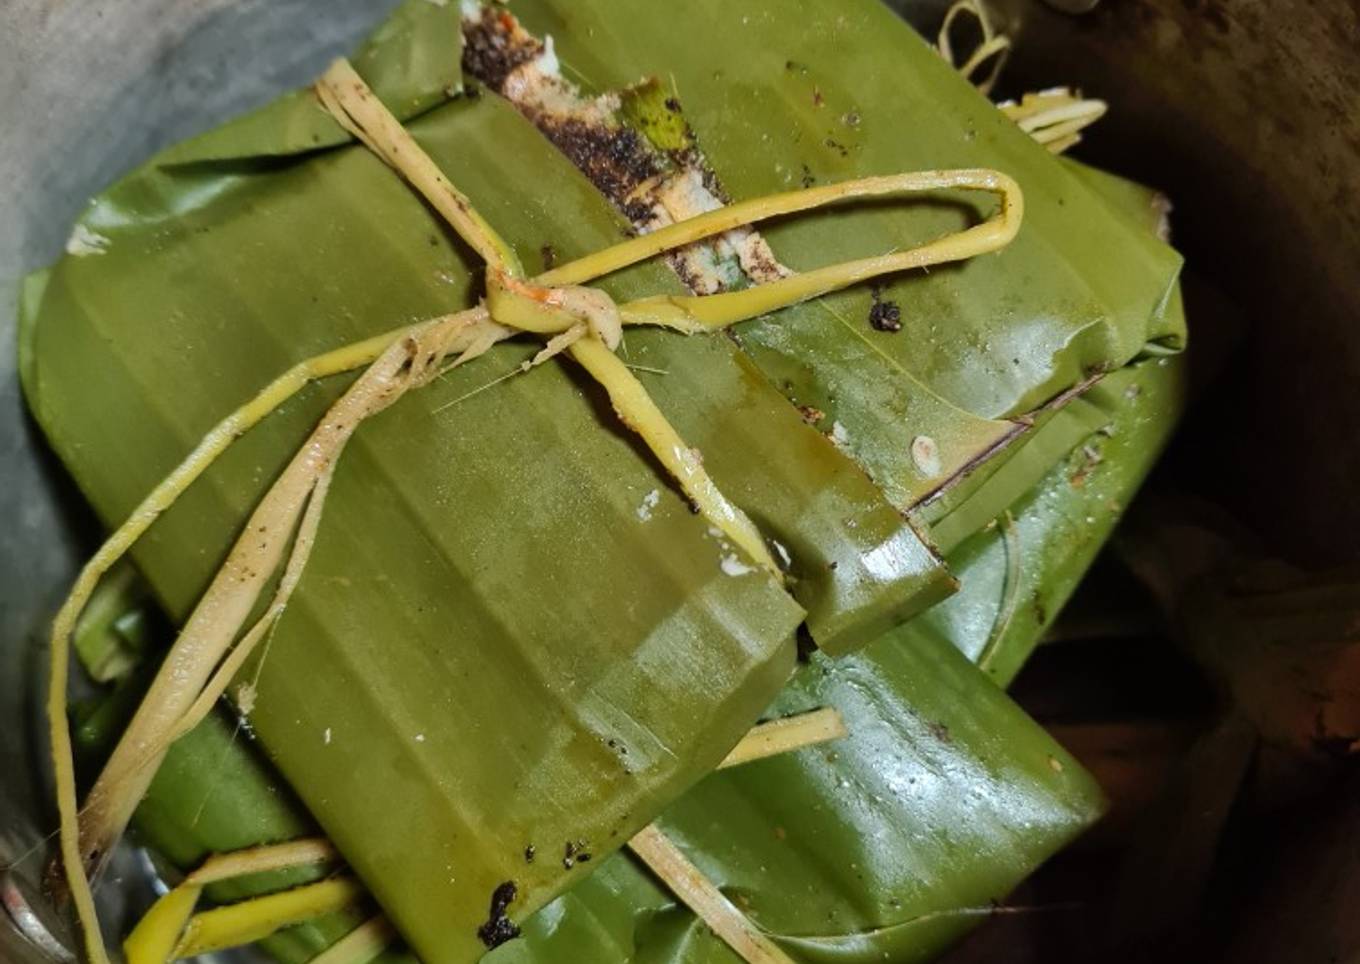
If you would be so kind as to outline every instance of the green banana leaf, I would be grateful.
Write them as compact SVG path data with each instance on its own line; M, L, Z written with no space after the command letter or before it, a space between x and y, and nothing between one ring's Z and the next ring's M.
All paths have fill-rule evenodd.
M763 577L728 577L718 565L722 549L625 437L601 428L597 404L568 373L546 368L473 398L488 370L508 371L523 352L508 347L384 416L350 449L304 589L280 623L252 721L272 755L396 921L434 961L471 955L487 895L503 880L516 879L525 914L567 885L571 876L549 862L524 870L518 857L533 836L581 840L605 854L716 763L787 678L800 609ZM108 248L69 257L30 285L23 351L26 390L34 412L98 512L117 521L212 422L275 372L322 348L467 303L471 276L460 250L402 185L360 148L287 160L150 164L99 198L83 222ZM679 427L706 452L712 472L789 551L812 631L828 644L877 632L938 597L949 584L933 556L850 462L814 431L719 338L684 341L659 335L631 338L630 351L668 372L656 394L703 402L678 414ZM513 240L534 251L549 237L566 257L602 246L619 235L619 223L522 120L493 100L455 103L416 124L430 151ZM337 389L320 385L247 438L152 531L136 557L174 618L184 616L247 506ZM654 266L612 280L616 296L675 286ZM367 814L400 795L406 818L375 825ZM636 510L653 489L666 494L645 526ZM556 551L554 571L543 577L540 541ZM366 763L379 769L357 787L350 774ZM335 733L331 752L316 752L321 733ZM550 198L534 195L543 182L561 186ZM543 798L554 799L553 818L540 820ZM535 534L508 544L504 532Z
M970 478L967 485L924 508L920 520L960 581L960 592L915 621L921 630L952 641L1003 686L1009 684L1075 590L1168 441L1187 403L1189 370L1186 356L1149 352L1148 356L1104 377L1082 395L1046 415L1006 459L998 459L978 485ZM1070 160L1064 165L1106 201L1112 211L1138 229L1157 235L1165 234L1166 203L1157 191ZM1176 326L1184 327L1184 310L1178 286L1165 311ZM1021 498L1006 503L1009 492L1032 478L1033 483Z
M848 661L813 660L781 696L775 712L835 704L847 716L852 736L837 744L711 776L667 811L661 822L711 874L800 960L923 960L987 915L990 904L1099 813L1099 798L1081 771L979 673L965 666L955 647L972 656L992 637L1010 566L1004 556L960 551L950 556L964 577L962 593ZM1022 573L1050 602L1053 612L1089 559L1092 535L1106 531L1111 498L1127 503L1172 425L1181 394L1179 360L1150 359L1112 375L1079 402L1090 410L1076 420L1106 451L1096 467L1078 445L1079 462L1045 477L1012 511L1027 554ZM731 953L627 855L617 855L525 924L525 938L491 953L494 961L617 960L699 962L732 960ZM269 779L259 774L235 782L236 795L224 800L209 792L223 747L245 757L248 748L229 744L230 725L218 719L180 744L137 817L152 845L190 867L210 853L306 832L278 810ZM356 921L340 916L272 937L263 948L287 964L306 960ZM1015 660L1029 652L1043 627L1033 620L1014 619L992 652ZM1092 172L1125 213L1150 210L1151 191ZM950 612L959 600L978 611L970 622ZM1045 435L1046 425L1030 444L1044 444L1070 435ZM1101 513L1099 526L1085 520L1091 512ZM1071 480L1083 468L1083 485Z
M1033 465L1058 464L1007 510L1015 520L949 546L948 562L962 583L960 592L851 658L807 664L781 696L776 711L833 704L846 715L850 737L832 747L811 749L749 767L713 774L666 811L660 822L696 863L799 961L927 960L987 915L993 903L1101 812L1098 792L1011 703L984 695L983 675L952 654L962 654L999 682L1009 682L1077 584L1164 446L1185 402L1185 356L1145 359L1113 373L1049 417L985 485L1034 477ZM615 855L600 871L536 915L525 925L525 940L492 952L491 961L620 960L681 962L734 961L733 954L672 899L628 855ZM1155 192L1107 174L1070 165L1128 223L1150 234L1161 227ZM1183 324L1178 292L1167 310ZM911 788L933 785L937 792L912 795ZM1030 460L1030 447L1049 451Z
M525 351L511 346L375 419L348 451L304 586L278 627L252 721L272 755L396 920L431 960L467 958L488 896L499 882L515 878L528 909L567 884L560 864L521 868L523 847L534 840L584 839L604 853L718 761L785 681L801 610L766 578L724 574L719 544L626 437L601 428L597 402L564 370L544 368L438 411L519 363ZM98 216L124 220L105 254L63 260L46 282L40 311L29 325L28 398L50 438L104 518L117 521L215 419L275 371L326 346L465 303L468 277L456 251L402 184L359 149L264 173L146 170L104 197ZM769 456L733 490L753 512L794 554L832 529L801 587L841 578L828 564L846 553L850 580L867 549L896 540L902 598L941 581L935 560L850 463L739 363L724 341L630 338L630 352L673 373L656 380L695 378L711 417L696 441L721 484L734 459ZM429 149L514 240L537 242L549 231L567 255L608 243L617 223L561 161L536 149L538 135L496 101L482 99L417 125ZM174 617L186 612L245 509L334 391L325 385L248 437L150 533L137 559ZM618 279L613 290L657 290L665 281L658 268ZM375 827L368 815L398 793L408 816ZM640 522L637 509L652 489L664 494L650 521ZM521 205L539 183L560 184L552 196ZM350 774L368 764L382 775L356 786ZM191 211L183 196L199 192L211 200ZM336 736L328 753L317 750L326 729ZM703 413L683 412L682 432Z
M1016 768L1017 752L1066 761L1011 704L951 654L954 646L976 661L990 644L992 676L1005 680L1045 629L1044 620L1014 615L1001 635L995 633L1010 571L1005 538L986 532L951 554L963 591L848 664L817 659L781 697L778 709L793 710L829 703L849 712L852 734L877 733L874 740L850 740L735 774L715 774L666 812L662 822L728 884L726 891L754 909L783 908L799 922L831 916L822 939L786 938L788 950L803 960L924 959L986 915L988 897L998 897L1098 812L1097 800L1078 775L1056 788L1046 783L1053 765ZM1055 614L1117 514L1109 501L1127 503L1173 425L1182 393L1182 360L1149 359L1114 374L1047 424L1070 416L1088 434L1077 441L1104 446L1097 465L1069 433L1050 434L1046 424L1028 445L1066 444L1072 456L1010 509L1025 562L1020 566L1029 605ZM178 746L137 816L147 842L182 867L194 866L208 854L306 833L306 823L280 807L277 782L262 766L249 767L249 748L230 744L230 724L217 717ZM732 955L628 856L618 855L526 923L524 939L491 954L495 961L550 960L728 961ZM281 933L261 947L286 964L304 961L357 922L338 915ZM896 786L934 785L936 791L899 802L906 812L887 820L871 801L882 779ZM1091 172L1124 212L1153 211L1147 189ZM816 879L819 856L835 869L866 853L892 860L867 861L870 882ZM1027 809L982 812L977 800L1025 801L1052 821L1037 830ZM885 825L914 828L913 846L890 848L873 831ZM888 924L863 913L885 894L898 903ZM834 805L807 795L831 783ZM777 883L747 883L757 865ZM237 889L211 895L225 901L257 891ZM115 586L102 610L120 612ZM211 791L229 778L231 794ZM846 700L847 690L875 697ZM971 781L983 771L984 791Z
M1100 814L1101 796L1081 767L948 643L914 633L910 626L890 634L862 653L835 660L817 654L771 708L780 714L832 704L843 713L851 734L846 740L712 775L666 812L661 825L736 899L799 960L922 960L974 924L1025 875ZM310 824L224 716L215 716L176 745L138 813L137 827L149 844L181 867L192 867L209 853L306 834ZM488 961L730 961L731 953L628 856L619 853L526 923L524 937L489 954ZM286 964L306 961L358 922L352 915L335 915L270 937L261 948ZM233 885L209 895L227 901L307 879L296 872ZM106 727L85 737L93 745L118 728ZM559 857L543 852L536 863Z
M1144 360L1108 375L1080 400L1080 412L1065 410L1060 415L1091 421L1103 418L1103 424L1076 447L1063 446L1059 463L993 527L971 535L948 553L948 562L961 583L960 593L913 621L912 625L958 646L1002 686L1009 684L1067 601L1115 527L1136 490L1166 444L1185 404L1187 371L1184 357Z
M788 678L800 609L768 579L724 574L719 544L626 437L602 428L596 401L564 370L546 367L437 412L522 360L523 348L507 348L377 418L348 451L304 586L277 629L252 722L273 757L397 922L432 962L474 955L487 897L502 880L516 879L527 911L565 887L571 876L554 863L522 867L525 844L581 838L606 853L719 760ZM98 511L117 521L213 421L279 369L322 348L465 302L469 276L458 252L404 186L359 149L268 171L146 169L102 198L91 218L112 241L104 254L64 259L41 285L41 307L27 323L27 393L36 416ZM699 437L721 482L721 446L763 454L788 444L762 467L768 511L789 493L810 496L796 511L812 515L828 504L846 509L821 527L845 530L864 520L866 537L907 540L899 585L936 582L936 562L844 458L736 363L719 369L716 338L671 378L702 377L712 430ZM535 149L538 135L494 100L463 104L420 127L430 149L517 242L554 233L566 254L592 249L617 236L617 223L558 160ZM243 440L151 533L136 557L173 617L183 617L243 514L335 390L322 385ZM619 279L614 288L655 290L663 280L656 269ZM664 493L650 521L639 521L638 506L651 489ZM816 533L813 524L792 526L791 553ZM862 554L847 531L827 551ZM397 796L402 818L374 823ZM541 182L561 188L524 206Z
M594 0L522 0L513 11L536 36L552 36L566 75L599 90L621 89L648 75L658 77L676 92L700 147L727 193L738 200L796 187L803 179L826 180L944 167L997 167L1018 180L1026 196L1025 222L1019 237L1001 254L891 280L879 295L900 304L903 326L898 333L875 332L867 322L874 295L861 287L742 326L738 337L764 372L794 400L825 412L827 425L841 424L841 442L901 509L911 507L1017 434L1013 417L1023 415L1094 373L1118 368L1152 344L1175 348L1184 341L1183 319L1166 311L1181 260L1173 250L1146 232L1112 220L1104 200L998 112L882 3L799 0L772 8L707 0L659 15L654 6ZM828 253L864 255L899 249L965 224L979 213L971 200L942 196L903 217L900 207L867 205L779 223L763 231L781 260L797 270L826 263ZM928 474L911 459L911 441L922 434L934 439L940 458Z
M351 446L305 586L278 629L252 721L271 755L401 928L431 961L466 959L489 892L505 878L520 884L519 917L570 885L572 876L545 862L525 868L519 855L532 838L589 840L600 854L611 849L717 761L784 681L801 610L764 578L723 576L719 547L627 439L601 430L597 403L568 372L545 368L473 397L468 394L524 356L510 347L383 415ZM216 418L289 362L340 342L467 303L471 273L463 252L392 176L359 148L266 159L321 143L333 133L287 131L306 101L277 110L281 132L271 136L268 110L243 129L241 150L219 145L153 162L98 199L82 225L107 240L100 250L69 258L29 285L22 357L26 391L40 422L100 514L115 522ZM657 333L630 339L629 350L663 371L653 390L680 425L724 487L794 556L795 588L814 637L831 651L861 643L936 599L949 584L936 560L863 477L789 409L723 338L683 340ZM412 128L436 159L525 253L550 242L567 257L608 243L621 225L523 122L493 98L447 104L423 115ZM336 389L318 386L250 436L154 530L136 557L172 616L182 616L224 550L235 523ZM1124 270L1130 286L1102 285L1100 307L1156 325L1157 309L1135 250ZM615 295L676 289L658 268L644 266L610 282ZM856 250L819 221L819 261ZM893 441L845 418L862 465L869 445ZM1085 339L1117 346L1093 364L1113 365L1139 334ZM891 578L862 566L871 549L890 545ZM653 488L667 495L645 530L635 510ZM394 792L404 801L400 819L371 820ZM1032 380L1017 406L1051 395L1048 381ZM1075 370L1077 349L1049 374L1056 385ZM1142 259L1174 273L1174 257L1156 250ZM616 736L633 751L625 762L607 745ZM545 574L538 538L558 554ZM861 359L846 356L836 377L847 378ZM703 92L700 76L684 71L685 89ZM961 89L949 72L936 72L943 88ZM990 448L974 444L961 468Z
M908 624L861 653L835 661L815 656L780 697L779 712L831 704L843 713L851 736L833 745L809 749L712 775L665 812L659 824L715 883L798 961L926 960L983 918L1021 879L1100 815L1101 793L1083 769L997 689L988 690L980 673L949 643L923 637ZM617 854L596 874L527 922L526 939L489 954L489 961L619 960L732 961L736 958L626 856Z

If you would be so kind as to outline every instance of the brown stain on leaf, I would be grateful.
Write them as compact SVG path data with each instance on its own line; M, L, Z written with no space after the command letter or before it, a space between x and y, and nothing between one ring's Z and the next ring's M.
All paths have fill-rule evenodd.
M477 935L487 949L492 949L521 935L520 928L509 919L506 912L510 904L514 902L518 895L517 885L511 880L499 884L492 893L490 900L488 920L478 928Z

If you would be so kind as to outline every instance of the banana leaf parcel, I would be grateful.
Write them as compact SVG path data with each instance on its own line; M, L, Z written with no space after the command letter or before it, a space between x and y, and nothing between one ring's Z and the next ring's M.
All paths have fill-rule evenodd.
M1013 534L988 530L948 556L963 585L959 594L845 665L821 660L803 670L779 701L792 709L824 701L849 709L852 739L736 774L711 777L669 809L662 822L768 925L779 926L781 903L811 920L809 902L792 901L802 881L826 917L820 936L783 922L784 945L800 960L923 960L984 916L1020 877L1099 814L1099 798L1069 758L1039 733L978 673L965 669L950 647L961 649L998 679L1010 676L1045 628L1043 618L1006 617L1007 601L1032 589L1054 615L1157 455L1184 397L1182 360L1152 358L1110 375L1082 400L1104 413L1079 419L1088 434L1058 433L1072 453L1011 508ZM210 854L315 833L315 827L276 775L233 735L233 724L216 716L177 745L137 813L143 841L180 868L194 867ZM526 922L523 939L494 952L492 960L638 960L684 962L732 960L730 953L629 856L620 854ZM318 919L268 937L261 948L285 964L308 960L362 922L358 911ZM91 619L80 639L88 665L104 665L127 648L116 625L145 625L147 619ZM227 902L301 883L316 874L293 872L219 885L211 896ZM1155 222L1154 195L1104 175L1083 171L1128 212ZM871 790L880 772L894 773L896 786L934 785L935 789L899 797L892 818ZM145 603L119 579L94 608L116 615L141 613ZM105 741L117 696L84 725L85 743ZM911 846L883 847L884 826L914 827ZM840 876L819 875L810 857L819 853ZM790 800L778 812L752 803L770 797ZM892 910L866 922L863 909L878 902ZM758 861L774 880L747 883ZM867 875L848 854L873 854ZM811 788L831 782L836 793L823 800ZM869 706L845 693L877 693ZM1006 589L1016 572L1024 588ZM1009 555L1019 549L1023 562L1013 567ZM863 732L893 735L866 742ZM406 960L391 950L380 960Z
M847 715L850 738L709 778L667 810L660 823L799 960L925 960L989 913L1015 883L1100 814L1100 796L1074 762L957 653L959 649L996 679L1009 678L1047 627L1044 617L1008 612L1008 600L1024 598L1030 611L1045 605L1052 619L1161 449L1184 396L1182 359L1146 359L1106 377L1084 400L1102 411L1096 427L1012 509L1012 533L987 529L947 557L962 581L961 593L847 661L816 660L802 668L771 713L831 704ZM232 741L233 723L216 716L177 745L137 813L143 840L181 869L197 866L207 855L316 832L281 780L244 744ZM493 952L494 961L619 960L684 962L733 960L732 954L629 855L619 854L525 923L523 938ZM260 947L285 964L307 961L361 922L356 912L321 918L272 935ZM230 901L301 883L309 876L295 872L221 885L211 896ZM90 621L88 647L94 664L124 648L102 622ZM139 601L112 585L110 610L139 612ZM87 743L106 741L109 722L96 716L86 724ZM1149 192L1132 191L1130 210L1146 209ZM395 950L382 959L406 960Z
M1026 874L1100 816L1100 793L1074 762L990 684L1012 678L1069 596L1160 453L1185 403L1185 357L1144 358L1106 376L1070 408L1059 409L1026 443L1046 450L1053 467L1007 509L1010 519L950 546L946 560L962 582L959 593L853 656L834 661L817 658L802 666L772 712L823 704L839 707L848 719L847 739L710 776L664 813L659 824L798 961L926 961L984 918ZM591 877L529 920L524 940L495 951L489 961L544 962L565 959L728 962L736 958L642 869L632 855L618 854ZM1148 232L1163 231L1164 207L1155 192L1092 169L1071 165L1128 222ZM1030 466L1011 464L997 473L1032 478ZM1181 311L1177 294L1168 311Z
M813 177L947 164L1013 165L1031 204L1013 274L1003 255L895 283L887 294L908 306L907 338L868 329L872 295L854 291L746 325L735 338L630 335L626 349L720 482L788 554L794 595L731 556L630 439L614 432L597 396L570 371L547 366L490 387L486 372L513 372L526 354L507 344L381 415L352 444L304 584L254 667L248 719L270 757L417 951L431 962L475 958L488 895L515 879L519 920L586 875L586 863L524 862L525 847L583 841L603 857L712 768L782 687L793 667L793 631L801 621L829 653L860 646L940 598L952 580L899 514L1026 429L1019 416L1098 370L1120 366L1152 342L1175 345L1181 334L1166 310L1178 260L1107 212L1081 181L1013 129L884 10L809 3L798 15L840 37L837 48L765 11L757 38L717 5L667 34L642 5L524 6L525 23L547 23L582 74L614 87L644 74L672 78L710 162L734 198L780 186L803 163ZM299 94L150 162L96 200L73 234L69 257L28 285L20 357L27 395L39 422L101 516L116 524L214 421L279 369L328 347L469 303L476 261L403 186ZM591 183L506 100L449 94L463 10L409 4L355 61L428 152L530 261L586 253L629 229ZM241 440L151 531L135 556L171 618L182 619L217 564L247 508L337 391L319 383ZM978 212L948 198L905 219L872 208L775 227L771 243L796 268L956 228ZM658 265L639 265L608 280L616 295L684 289ZM786 139L828 122L845 126L842 138ZM847 112L801 117L804 93ZM720 84L709 58L727 57L735 74ZM903 137L902 88L911 91L911 138ZM751 157L780 158L761 173Z

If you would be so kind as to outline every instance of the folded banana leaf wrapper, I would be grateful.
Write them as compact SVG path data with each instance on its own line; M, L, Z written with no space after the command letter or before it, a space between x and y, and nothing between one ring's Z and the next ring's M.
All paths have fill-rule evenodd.
M723 487L790 556L792 598L714 538L573 370L549 365L479 392L532 350L508 344L373 419L346 453L309 571L270 644L250 722L269 756L425 960L473 959L488 897L507 878L518 882L517 920L569 887L593 865L524 860L524 849L582 840L602 858L708 771L774 699L792 671L798 624L829 654L860 647L943 596L953 580L900 514L1009 441L1025 441L1023 415L1089 376L1182 338L1170 295L1179 260L1008 123L883 8L869 2L728 10L715 3L670 19L641 4L522 4L515 11L540 35L554 34L565 66L604 90L650 75L667 79L726 194L738 199L789 186L789 178L833 179L927 167L994 165L1020 180L1029 208L1021 236L1001 255L831 298L743 326L735 338L629 334L626 359L644 368L647 386ZM33 413L101 517L116 524L216 420L290 364L336 345L470 304L480 266L388 169L354 146L304 92L154 159L93 202L60 263L29 282L21 331L21 370ZM528 263L586 253L619 239L627 222L515 106L494 96L455 96L462 10L408 3L354 60L371 85ZM247 435L150 532L134 555L172 619L186 614L255 501L342 385L317 384ZM869 206L775 226L766 236L794 269L917 243L979 215L964 199L944 197L906 211ZM607 280L616 298L684 289L664 267L650 263ZM906 305L901 332L877 332L867 323L874 298ZM930 437L939 458L912 458L912 441ZM788 400L822 411L819 433Z
M848 660L815 659L799 671L773 712L830 704L847 714L849 738L735 772L714 774L666 811L661 823L797 960L925 960L982 919L1019 880L1100 814L1100 797L1079 768L978 670L967 667L960 651L1001 681L1014 674L1072 590L1166 441L1185 400L1183 357L1143 359L1112 374L1046 422L1027 444L1060 450L1057 463L1008 508L1009 522L980 531L950 552L947 561L963 582L959 594ZM193 868L208 855L317 832L310 815L225 716L214 717L175 746L137 814L142 841L180 869ZM729 961L734 956L628 854L615 854L592 876L525 921L523 938L493 952L490 960ZM118 575L96 598L76 640L87 667L126 665L145 649L146 606L133 579ZM306 962L363 920L359 909L287 929L261 942L261 949L285 964ZM1073 166L1126 216L1156 229L1159 211L1155 193L1092 170ZM77 731L88 748L108 743L143 684L131 677ZM303 883L322 871L294 871L217 884L209 894L224 902ZM381 960L410 961L404 952L388 951Z
M1100 815L1101 797L1079 766L965 658L989 659L992 678L1007 677L1022 663L1065 600L1165 442L1184 402L1183 358L1142 360L1106 377L1084 400L1104 412L1074 450L1011 507L1010 535L985 530L947 557L963 581L959 594L854 656L838 661L817 657L802 667L771 713L832 704L845 714L851 735L843 741L708 777L665 812L660 822L696 861L799 961L926 960L983 919L1017 882ZM214 717L175 746L136 817L142 840L180 869L193 868L208 855L317 832L310 817L224 714ZM666 962L733 961L736 957L625 852L524 922L522 938L491 953L491 961L626 960ZM358 909L291 928L262 941L260 948L284 964L305 962L363 920ZM320 871L294 871L216 885L209 896L225 902L302 883ZM79 638L88 664L104 664L127 647L107 624L92 619ZM125 714L126 694L113 697L77 731L89 748L106 743ZM107 609L137 613L140 601L112 582ZM389 951L381 960L410 961L403 952ZM122 688L135 697L141 683L132 678ZM1008 601L1026 598L1026 614Z

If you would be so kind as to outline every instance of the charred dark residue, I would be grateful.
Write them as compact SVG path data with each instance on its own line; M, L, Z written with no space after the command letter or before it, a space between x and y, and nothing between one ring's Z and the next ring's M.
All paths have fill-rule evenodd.
M654 212L650 203L640 199L632 199L618 204L619 209L632 225L645 224L654 217Z
M632 129L596 123L570 116L563 117L535 111L529 117L565 156L608 198L616 203L624 201L639 185L662 172L661 164L641 135Z
M540 252L542 267L545 272L554 268L558 262L558 255L554 246L549 243L545 243L540 248Z
M588 852L586 843L582 840L566 841L562 863L564 869L569 870L579 863L586 863L592 859L592 855Z
M895 333L900 331L902 327L900 308L896 302L889 300L883 300L881 287L875 285L872 289L873 301L868 316L871 327L878 331L890 333Z
M726 192L718 178L716 173L696 151L693 154L684 158L683 167L691 167L699 169L703 185L716 198L724 205L731 204L731 197Z
M491 895L488 920L478 928L477 935L486 948L493 949L521 935L520 928L509 919L505 912L518 896L516 884L512 881L505 881L497 886Z
M526 863L531 864L534 862L536 855L536 848L534 844L529 844L524 848L523 855Z
M626 217L633 233L644 233L731 202L698 147L679 100L650 79L626 90L595 96L586 94L562 77L551 41L534 38L507 10L489 8L463 20L465 72L502 95L527 119ZM750 228L740 228L712 241L697 242L667 253L664 258L692 293L715 294L744 279L763 284L787 275L764 240Z
M522 28L510 12L486 8L477 20L464 20L464 70L494 90L507 95L516 106L610 200L620 204L639 184L660 173L660 163L638 132L596 117L577 116L565 111L544 109L542 105L518 99L505 85L512 72L542 56L548 48ZM559 82L544 78L545 88Z
M463 27L464 45L462 63L464 70L498 92L505 80L515 69L541 55L544 49L541 43L517 30L514 18L507 12L487 7L476 21L465 21Z
M1032 597L1031 604L1032 611L1036 624L1042 627L1047 626L1049 616L1047 608L1043 600L1039 594L1035 592Z

